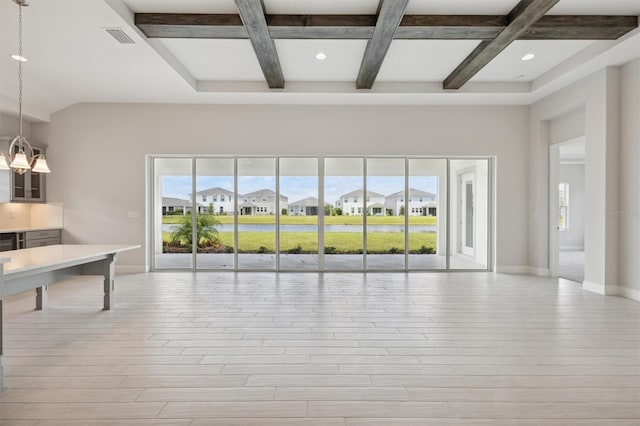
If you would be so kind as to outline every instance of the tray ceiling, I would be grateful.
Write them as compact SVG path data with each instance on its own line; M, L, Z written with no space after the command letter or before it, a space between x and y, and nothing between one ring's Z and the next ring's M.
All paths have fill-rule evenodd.
M368 43L367 39L274 39L273 43L284 81L284 89L268 89L263 68L250 39L217 39L147 38L134 24L134 13L198 13L234 15L239 13L234 0L32 0L24 15L25 54L30 60L25 66L25 110L30 117L47 120L49 113L79 102L245 103L368 104L529 104L550 92L604 66L622 64L640 56L640 32L636 29L616 40L515 40L493 58L456 91L442 90L442 83L480 44L482 40L418 40L392 39L381 61L371 89L357 90L356 84ZM16 64L9 57L17 47L17 8L12 1L0 2L0 110L14 112L17 104ZM273 15L376 15L378 0L263 0L266 13ZM517 0L457 0L408 0L403 15L506 15L518 4ZM581 0L559 0L546 15L612 15L637 17L640 13L640 1L630 0L587 1ZM106 28L121 28L136 44L121 45L106 32ZM536 57L527 63L520 59L526 53L535 53ZM320 51L328 57L322 61L315 59Z

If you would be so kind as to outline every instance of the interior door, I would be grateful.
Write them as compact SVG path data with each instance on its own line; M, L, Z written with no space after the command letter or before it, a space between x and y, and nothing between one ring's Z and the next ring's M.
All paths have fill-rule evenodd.
M474 191L475 185L473 173L467 173L460 176L460 230L460 241L461 253L471 256L474 256L474 230L475 216Z

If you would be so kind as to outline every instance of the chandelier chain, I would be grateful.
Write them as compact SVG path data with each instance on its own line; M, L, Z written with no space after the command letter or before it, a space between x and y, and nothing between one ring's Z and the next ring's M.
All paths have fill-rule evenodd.
M18 64L18 69L19 91L18 95L19 105L19 134L21 137L23 133L22 118L23 88L23 61L19 59ZM19 18L18 22L19 26L18 49L18 54L22 59L23 55L23 39L22 34L23 30L22 15L22 3L18 3L19 9Z

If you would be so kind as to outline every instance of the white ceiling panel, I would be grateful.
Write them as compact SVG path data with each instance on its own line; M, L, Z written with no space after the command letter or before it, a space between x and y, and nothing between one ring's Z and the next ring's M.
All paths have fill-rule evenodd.
M197 80L246 81L263 81L264 77L252 46L249 40L180 39L162 39L162 43L167 47Z
M132 11L139 13L237 13L237 9L233 0L183 0L179 1L171 0L124 0Z
M607 15L640 15L640 0L561 0L550 10L549 14L564 15L574 14L589 15L594 15L598 14Z
M267 13L276 14L324 14L328 13L341 14L375 14L378 4L378 0L307 0L303 1L297 0L263 0ZM125 0L126 4L135 12L180 13L238 13L234 0Z
M531 81L538 77L545 72L589 46L594 41L556 40L520 40L513 43L509 46L474 76L470 81ZM524 61L520 58L529 53L537 55L532 60Z
M471 40L456 40L452 41L434 40L394 40L391 44L376 81L441 81L449 75L462 60L478 45L479 41Z
M275 42L284 76L286 81L355 81L367 43L365 40L276 40ZM323 60L319 60L315 57L318 52L326 53L327 58Z
M406 14L428 14L443 15L447 14L458 15L471 15L484 14L488 15L499 14L506 14L519 2L516 0L460 0L452 1L430 0L411 0L406 9Z
M265 9L271 14L375 14L380 0L284 0L264 0Z
M459 14L463 15L482 14L488 15L497 14L506 14L517 5L518 0L457 0L453 1L431 0L410 0L406 10L406 14ZM621 14L640 15L640 0L561 0L551 9L550 14Z
M268 13L279 14L374 14L378 5L378 0L264 0L265 7ZM406 10L406 14L506 14L517 4L518 0L458 0L454 1L432 0L410 0ZM237 9L233 0L125 0L126 4L135 12L182 13L237 13ZM549 13L554 14L625 14L636 15L640 14L640 0L562 0Z

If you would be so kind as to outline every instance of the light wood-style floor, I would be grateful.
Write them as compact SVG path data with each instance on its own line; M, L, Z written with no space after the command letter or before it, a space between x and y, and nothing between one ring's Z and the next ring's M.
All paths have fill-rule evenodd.
M87 278L60 284L50 289L50 305L44 312L33 311L33 294L10 297L5 305L5 342L6 389L0 396L0 425L317 425L640 425L640 304L631 300L588 293L569 281L486 273L434 274L412 273L325 273L157 273L118 277L113 311L101 311L101 281Z

